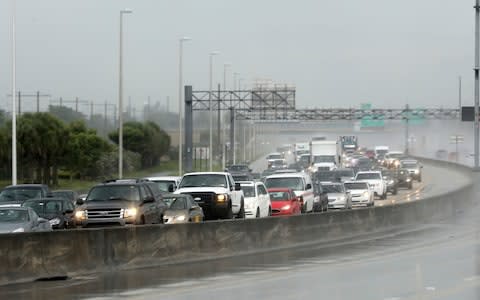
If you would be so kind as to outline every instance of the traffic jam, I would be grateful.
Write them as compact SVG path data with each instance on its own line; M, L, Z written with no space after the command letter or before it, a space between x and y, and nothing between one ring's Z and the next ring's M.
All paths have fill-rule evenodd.
M192 222L196 223L210 220L278 217L375 206L377 201L385 200L390 195L396 195L400 189L412 190L415 184L422 181L422 165L417 160L383 145L376 146L372 149L360 147L356 136L341 136L333 140L322 137L314 137L309 141L281 146L261 160L265 170L255 174L248 163L230 165L222 172L193 172L178 176L149 177L137 179L126 179L108 180L91 187L88 193L80 195L70 190L51 191L48 186L39 184L23 184L5 187L0 193L0 233L14 233L74 229L88 227L125 226L148 224L175 224Z

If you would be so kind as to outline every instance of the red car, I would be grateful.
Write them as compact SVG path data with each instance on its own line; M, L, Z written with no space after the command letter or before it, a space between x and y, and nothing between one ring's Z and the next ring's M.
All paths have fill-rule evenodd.
M267 190L270 195L272 211L272 216L293 215L297 215L301 214L301 210L302 204L298 197L297 197L292 189L288 188L272 188Z

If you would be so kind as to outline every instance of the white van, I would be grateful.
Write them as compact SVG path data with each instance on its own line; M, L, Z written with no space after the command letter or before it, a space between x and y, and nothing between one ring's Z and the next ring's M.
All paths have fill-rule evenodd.
M265 185L267 189L274 188L290 188L294 191L296 196L300 197L303 202L302 212L313 212L314 192L311 177L306 173L300 173L274 174L266 177L265 181Z

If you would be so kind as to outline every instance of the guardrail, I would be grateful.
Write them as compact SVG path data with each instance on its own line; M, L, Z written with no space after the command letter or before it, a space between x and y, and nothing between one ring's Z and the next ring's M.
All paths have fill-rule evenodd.
M403 225L423 223L455 215L458 209L472 202L472 181L443 195L430 197L423 200L367 209L304 215L285 218L277 217L239 221L223 221L195 224L159 225L49 232L0 235L0 285L29 281L41 278L70 277L84 274L176 263L203 260L304 246L344 239L366 233L374 233L394 229ZM446 162L425 159L434 164L447 167L455 172L471 172L470 168Z

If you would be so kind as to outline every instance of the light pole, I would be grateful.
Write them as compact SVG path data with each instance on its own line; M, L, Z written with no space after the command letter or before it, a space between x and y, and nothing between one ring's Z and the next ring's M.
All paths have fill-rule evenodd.
M225 146L226 138L226 131L224 127L222 134L223 141L220 142L222 148L221 152L222 158L222 170L224 170L226 166L226 150L225 152L226 144ZM231 63L225 63L224 66L224 78L223 87L224 91L227 91L227 75L226 77L228 67L231 67Z
M213 69L213 57L216 55L221 54L217 51L214 51L209 54L209 109L209 116L210 120L209 127L209 171L211 172L213 169L213 150L212 152L213 146L213 114L212 95L213 73L212 75Z
M12 2L12 62L12 185L17 185L17 150L16 121L16 34L15 30L16 16L16 4L14 0Z
M178 175L181 176L183 172L183 139L182 130L183 132L182 124L183 114L182 110L183 92L183 42L192 40L188 37L184 37L179 40L179 62L178 69L179 75L178 98L179 120L179 151L178 155L179 163L179 168Z
M126 14L132 13L132 10L128 9L120 10L120 20L119 43L119 147L118 176L120 180L123 176L123 15Z

